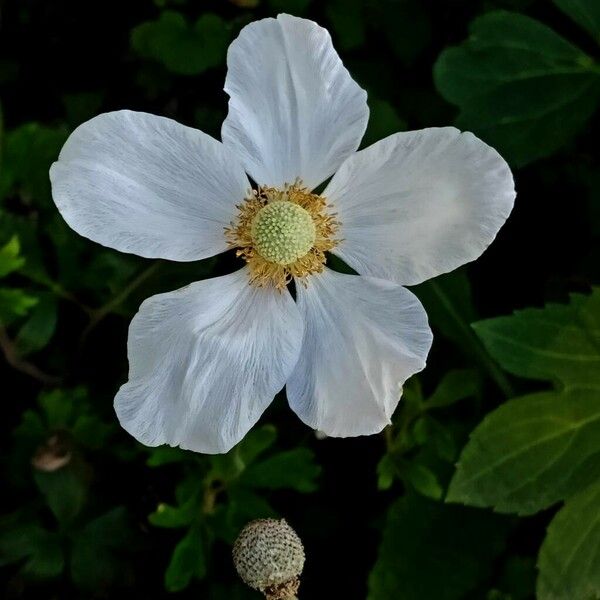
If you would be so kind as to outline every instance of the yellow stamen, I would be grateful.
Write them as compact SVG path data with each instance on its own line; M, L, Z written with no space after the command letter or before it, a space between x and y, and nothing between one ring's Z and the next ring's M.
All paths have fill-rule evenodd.
M340 241L334 238L339 226L334 214L327 212L328 205L324 197L312 193L298 180L291 185L287 184L282 188L262 187L250 191L248 197L237 207L239 211L237 220L224 230L230 247L237 248L236 254L247 262L250 272L250 282L258 286L273 286L281 290L295 277L306 285L304 278L313 273L322 272L326 259L325 253L335 247Z

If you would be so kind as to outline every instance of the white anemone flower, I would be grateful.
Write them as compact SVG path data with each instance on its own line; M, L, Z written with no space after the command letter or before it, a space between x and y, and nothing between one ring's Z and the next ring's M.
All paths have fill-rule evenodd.
M79 234L108 247L150 258L196 262L236 246L246 265L233 274L202 281L145 300L130 325L128 343L129 379L116 394L115 409L122 426L145 445L167 444L205 453L224 453L241 440L285 385L290 406L307 425L329 436L345 437L378 433L391 419L406 379L423 368L433 339L425 311L416 297L403 286L414 285L476 259L492 241L512 210L515 194L511 171L499 154L476 137L449 127L397 133L357 152L368 121L367 93L353 80L334 49L328 31L311 21L283 14L247 25L228 49L225 89L229 96L229 111L222 127L222 142L172 120L139 112L119 111L100 115L79 126L69 137L50 173L54 200L66 222ZM325 266L329 250L351 266L359 275L340 274ZM295 279L296 300L285 286ZM321 194L312 191L333 176Z

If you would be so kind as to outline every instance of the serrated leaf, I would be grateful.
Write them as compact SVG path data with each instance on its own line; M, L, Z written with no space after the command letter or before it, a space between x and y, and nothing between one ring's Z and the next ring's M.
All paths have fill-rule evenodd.
M549 304L544 309L532 308L517 311L511 316L497 318L476 322L473 327L491 355L509 372L528 378L557 381L565 386L600 387L600 288L595 288L590 296L573 294L569 305Z
M600 45L600 3L596 0L553 0L554 4L592 35L595 41Z
M490 573L493 561L503 548L506 531L505 521L495 515L476 510L450 506L430 501L413 494L398 500L390 507L385 525L376 563L370 575L368 600L389 600L396 597L405 600L420 600L432 598L439 600L460 600Z
M179 591L187 587L193 578L202 579L206 574L207 569L206 560L206 556L201 528L196 526L191 528L175 547L169 564L165 573L165 588L170 592L174 592Z
M497 511L530 514L545 508L575 493L600 476L600 392L581 389L562 392L545 392L511 400L487 416L472 433L469 442L463 451L446 500L477 506L493 506Z
M539 574L537 584L537 599L542 600L594 600L600 597L600 481L568 500L552 521L541 549L538 562Z
M25 263L25 259L20 256L20 244L17 236L13 236L4 246L0 248L0 278L4 277L14 271L18 270Z
M315 462L313 451L306 448L298 448L293 450L282 452L250 466L241 475L239 481L247 486L268 489L290 488L300 492L308 493L317 490L316 480L321 469Z
M515 166L520 166L555 152L580 130L597 108L600 95L600 73L591 58L540 22L520 14L495 10L476 19L470 24L470 36L462 45L444 50L434 67L434 77L437 88L445 99L459 106L460 112L456 123L459 128L471 130L493 146Z
M193 25L189 25L182 14L172 11L164 11L158 19L141 24L132 31L131 38L132 47L143 57L151 58L161 63L171 72L183 75L194 75L223 63L229 39L229 30L226 24L219 16L209 13L203 14Z

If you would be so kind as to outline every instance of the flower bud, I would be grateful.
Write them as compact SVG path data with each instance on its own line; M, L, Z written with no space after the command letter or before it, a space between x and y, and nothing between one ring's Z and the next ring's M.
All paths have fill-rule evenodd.
M284 519L260 519L248 523L240 533L233 547L233 559L237 572L247 585L262 592L268 600L291 600L295 598L300 584L299 576L301 575L305 559L304 549L300 538Z

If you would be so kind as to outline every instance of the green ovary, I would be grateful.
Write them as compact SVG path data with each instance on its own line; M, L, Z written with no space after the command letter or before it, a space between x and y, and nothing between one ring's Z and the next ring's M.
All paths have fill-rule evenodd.
M315 243L316 231L314 222L310 214L303 208L297 204L287 201L275 201L265 205L257 214L252 221L251 234L256 250L265 260L282 265L288 265L307 254Z

